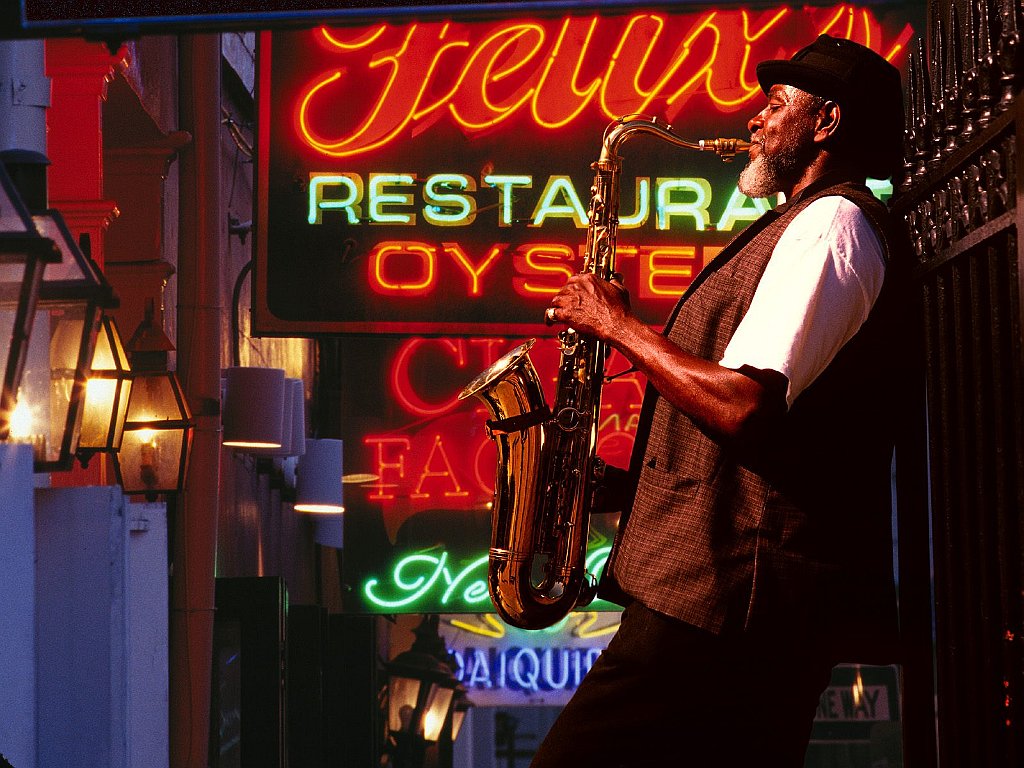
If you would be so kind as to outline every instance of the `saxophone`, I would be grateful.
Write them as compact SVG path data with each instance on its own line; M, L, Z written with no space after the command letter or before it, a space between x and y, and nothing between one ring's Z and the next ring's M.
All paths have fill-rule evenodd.
M596 577L586 572L585 560L591 510L604 467L595 453L607 344L569 328L558 333L561 355L553 407L548 408L540 380L528 354L536 339L526 341L497 360L461 390L460 401L474 395L483 402L491 418L485 424L488 436L496 442L498 462L492 512L492 533L489 554L488 589L497 613L509 624L524 629L540 629L557 623L575 607L588 604L597 593ZM588 214L589 220L583 270L610 281L615 273L615 263L621 143L639 134L651 134L674 145L701 151L712 151L726 161L750 146L740 139L684 140L657 118L629 114L611 123L605 130L599 159L590 166L595 172Z

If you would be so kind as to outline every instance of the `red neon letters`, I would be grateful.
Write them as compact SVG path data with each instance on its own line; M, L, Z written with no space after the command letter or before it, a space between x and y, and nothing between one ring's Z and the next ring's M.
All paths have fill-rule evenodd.
M399 343L391 361L388 375L391 396L412 423L398 434L371 434L362 438L370 464L366 469L380 478L369 489L369 499L383 504L412 504L419 508L434 506L452 509L478 508L489 500L493 490L495 453L483 427L483 408L476 401L458 402L457 394L469 379L510 348L516 342L498 338L438 339L410 338ZM611 463L624 467L631 449L644 382L639 374L633 373L616 378L604 388L598 452ZM554 380L559 347L552 340L540 340L531 354L542 380L549 384ZM608 365L609 374L626 369L624 360L613 354ZM438 372L448 372L444 382L438 385Z
M752 69L757 60L791 54L794 45L824 31L855 39L892 58L904 47L912 34L908 25L893 39L886 39L871 9L843 4L827 8L744 10L725 9L673 15L637 13L630 16L582 17L538 21L506 20L490 24L443 22L393 26L385 24L358 32L323 29L319 33L331 63L301 89L294 103L294 121L303 143L326 157L349 157L383 147L399 136L443 118L455 122L467 135L493 127L523 113L542 129L561 129L589 111L610 120L624 114L655 113L673 121L693 97L705 98L717 111L730 112L745 106L760 92ZM339 113L348 115L343 127L335 122Z

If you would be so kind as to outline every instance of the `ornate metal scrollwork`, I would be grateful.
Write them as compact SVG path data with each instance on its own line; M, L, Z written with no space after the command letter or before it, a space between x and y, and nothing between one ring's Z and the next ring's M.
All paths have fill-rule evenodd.
M1012 209L1015 203L1015 193L1012 174L1015 162L1015 138L1008 136L984 147L934 188L905 213L906 219L917 258L921 262L926 262L987 222Z
M1015 0L968 0L963 16L954 2L943 17L933 19L930 55L926 57L924 43L919 39L910 54L906 117L904 177L899 187L899 196L915 202L903 210L918 263L927 263L981 226L1011 210L1016 204L1015 173L1016 136L1008 114L1019 91L1024 63L1019 29L1021 9ZM966 29L961 29L961 18L967 18Z

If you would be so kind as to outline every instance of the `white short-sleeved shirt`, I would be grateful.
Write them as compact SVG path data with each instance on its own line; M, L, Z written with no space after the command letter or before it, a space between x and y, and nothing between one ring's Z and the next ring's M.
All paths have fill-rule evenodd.
M883 247L864 213L853 203L840 196L826 196L813 201L794 218L777 243L747 312L725 350L720 366L736 370L744 366L777 371L788 377L787 404L791 406L795 399L823 371L846 342L861 328L881 290L885 271Z

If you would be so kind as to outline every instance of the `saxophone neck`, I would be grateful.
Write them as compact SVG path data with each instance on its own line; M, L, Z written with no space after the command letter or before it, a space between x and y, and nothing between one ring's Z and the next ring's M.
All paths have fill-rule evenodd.
M751 145L748 141L732 138L701 139L695 142L686 140L674 132L671 125L655 116L628 115L619 118L607 126L605 133L598 165L616 166L620 163L619 146L638 133L652 134L676 146L703 152L714 152L724 161L730 161L737 153L747 151Z
M717 138L713 139L701 139L698 143L701 151L710 151L714 152L724 161L728 162L737 154L741 152L747 152L751 146L751 142L734 138Z

